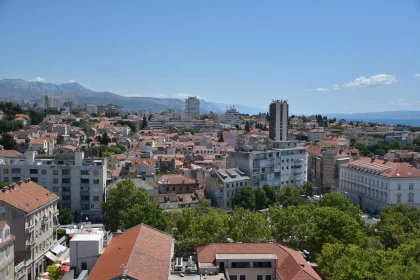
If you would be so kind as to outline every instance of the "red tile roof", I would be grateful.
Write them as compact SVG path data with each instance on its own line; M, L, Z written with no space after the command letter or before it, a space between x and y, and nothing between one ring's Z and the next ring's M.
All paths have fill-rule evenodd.
M199 247L197 250L198 263L212 263L216 254L267 254L265 253L275 254L278 260L278 266L276 271L282 280L321 280L321 279L306 261L300 253L294 250L275 243L227 243L223 244L220 243L216 244L211 244Z
M89 280L104 279L111 279L122 274L120 268L123 264L127 267L125 274L137 279L145 279L168 280L170 273L172 251L174 239L170 235L166 234L144 224L142 224L128 230L121 234L113 238L108 246L93 268L88 278Z
M58 200L58 196L47 189L41 186L34 182L28 180L23 182L12 185L7 188L3 188L0 192L0 200L26 213L29 213L53 201Z
M22 153L19 152L14 150L0 150L0 157L18 156L22 156Z

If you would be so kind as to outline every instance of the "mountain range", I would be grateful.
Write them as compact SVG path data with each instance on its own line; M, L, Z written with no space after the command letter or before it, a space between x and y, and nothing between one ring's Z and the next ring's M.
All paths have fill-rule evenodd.
M93 104L98 105L111 103L122 106L132 111L147 110L154 112L158 112L168 108L184 110L185 104L184 100L173 98L139 97L133 96L124 96L109 92L101 92L90 90L75 82L73 83L55 84L31 81L25 81L21 79L4 79L0 81L0 101L12 101L18 103L25 99L43 104L44 96L48 95L59 100L70 100L77 104ZM204 100L200 100L200 113L207 113L213 112L218 113L224 113L225 109L233 105L228 104L209 102ZM266 110L256 108L235 104L237 109L240 113L251 114L255 114Z

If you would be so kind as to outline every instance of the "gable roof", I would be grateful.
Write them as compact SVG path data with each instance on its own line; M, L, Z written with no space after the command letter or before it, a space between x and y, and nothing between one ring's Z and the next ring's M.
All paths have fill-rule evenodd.
M0 192L0 200L26 213L29 213L59 198L57 195L51 192L47 189L28 179L28 180L23 181L2 189Z
M0 157L4 157L17 156L22 156L22 153L19 152L15 150L0 150Z
M172 251L174 239L169 235L144 224L140 224L113 238L108 246L95 265L87 279L111 279L117 276L121 275L121 265L125 264L127 268L125 274L136 279L147 280L145 279L167 280L170 274Z
M278 266L275 270L282 280L321 280L320 276L318 275L306 261L300 253L294 250L276 243L216 243L202 246L197 249L197 258L199 263L212 263L216 254L264 254L266 253L275 254L278 260Z

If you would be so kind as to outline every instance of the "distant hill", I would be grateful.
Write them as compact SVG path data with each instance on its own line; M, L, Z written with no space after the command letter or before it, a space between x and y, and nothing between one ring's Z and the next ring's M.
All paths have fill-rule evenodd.
M415 111L401 110L399 111L376 112L345 114L336 113L326 114L329 118L344 119L348 121L357 121L376 122L380 122L392 125L401 124L405 125L420 126L420 111Z
M154 112L163 110L168 108L179 109L183 110L185 106L184 100L173 98L132 97L124 96L108 92L98 92L88 89L77 83L56 84L36 82L30 82L19 79L4 79L0 81L0 100L7 101L12 101L20 103L24 98L42 104L44 96L48 95L61 100L73 99L71 100L78 104L94 104L98 105L111 103L123 106L128 109L135 111L142 110L150 110ZM221 113L225 110L220 110L219 107L210 102L201 100L201 111L203 113L212 111L216 113Z

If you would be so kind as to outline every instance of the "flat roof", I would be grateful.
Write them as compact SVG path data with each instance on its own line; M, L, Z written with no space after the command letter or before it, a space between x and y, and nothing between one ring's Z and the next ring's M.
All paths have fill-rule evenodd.
M69 241L100 241L103 237L103 235L101 234L77 234Z
M267 253L263 254L217 254L215 255L216 259L243 260L254 260L258 259L259 260L267 259L274 260L272 259L277 259L277 256L274 254Z

